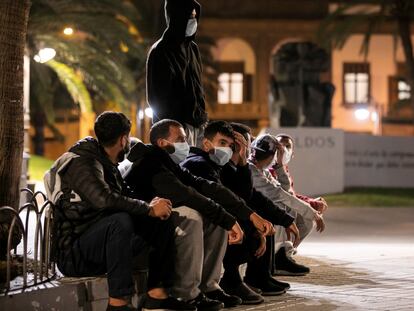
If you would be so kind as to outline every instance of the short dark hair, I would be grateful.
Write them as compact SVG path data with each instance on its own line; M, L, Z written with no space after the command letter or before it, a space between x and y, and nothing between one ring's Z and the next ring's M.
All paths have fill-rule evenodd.
M157 144L157 140L161 138L167 138L169 135L170 128L171 126L178 127L183 127L181 123L177 121L170 119L163 119L153 124L150 130L150 141L152 145L156 145Z
M219 133L227 137L234 139L234 136L233 129L229 123L225 121L211 121L206 127L204 130L204 138L206 138L210 140L213 140L215 136Z
M131 129L131 122L123 113L111 111L105 111L99 115L96 119L94 126L94 130L98 141L102 146L107 147L113 146L119 138L123 135L128 135Z
M252 135L251 128L244 124L235 122L231 122L230 124L233 129L233 131L240 133L247 141L248 139L248 133L251 137Z

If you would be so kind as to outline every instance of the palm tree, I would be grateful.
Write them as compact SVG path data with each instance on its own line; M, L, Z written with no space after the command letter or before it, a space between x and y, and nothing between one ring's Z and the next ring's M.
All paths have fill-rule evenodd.
M0 120L0 206L9 206L15 209L18 208L20 192L19 186L22 162L23 144L23 61L28 18L29 13L30 1L26 0L17 1L13 0L1 0L0 5ZM7 233L12 217L10 214L0 214L0 260L6 255ZM19 243L20 239L18 232L13 240L14 247Z
M83 1L79 0L66 1L60 0L34 0L30 14L27 44L31 60L31 81L32 86L31 103L32 116L37 116L32 120L37 122L39 137L43 131L42 126L47 125L58 138L62 138L54 124L54 96L60 84L64 85L74 101L80 106L81 117L95 111L105 110L105 104L109 102L117 109L129 113L130 104L136 99L136 78L133 70L129 67L132 62L140 72L145 69L145 48L143 44L143 39L137 27L137 23L140 15L134 6L128 1L94 0ZM56 55L53 59L42 64L34 61L35 56L44 48L52 48L56 51ZM76 35L68 36L63 33L64 28L72 28Z
M367 56L371 37L380 27L386 24L392 24L395 47L397 46L398 39L401 41L405 58L405 63L408 70L407 83L411 86L411 90L414 90L414 63L413 44L411 40L411 24L414 19L414 2L411 0L371 0L369 1L344 1L339 4L335 11L331 12L321 24L318 33L319 41L326 47L343 48L349 37L360 29L364 29L364 38L361 47L361 53ZM414 112L414 91L410 99L413 110ZM376 5L376 9L372 10L372 7L360 6L364 4ZM355 14L346 14L351 11Z

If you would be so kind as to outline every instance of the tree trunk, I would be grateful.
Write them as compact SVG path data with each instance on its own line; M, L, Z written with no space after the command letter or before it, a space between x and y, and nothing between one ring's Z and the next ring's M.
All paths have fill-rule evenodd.
M30 0L1 0L0 3L0 206L9 206L18 209L20 193L19 186L22 162L24 131L23 112L23 61L30 4ZM7 242L6 232L12 216L3 214L0 217L0 257L5 255L6 251L5 246Z
M400 38L401 38L405 60L406 64L408 68L408 81L407 81L411 88L411 95L410 99L412 107L413 113L413 124L414 122L414 62L413 47L411 39L411 31L410 27L411 21L409 17L405 16L405 12L401 12L404 16L398 16L398 29Z

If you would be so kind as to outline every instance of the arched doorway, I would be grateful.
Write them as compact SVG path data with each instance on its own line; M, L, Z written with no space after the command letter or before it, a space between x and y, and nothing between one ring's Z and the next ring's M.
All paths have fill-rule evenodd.
M217 103L221 105L232 104L236 105L249 103L253 101L253 81L256 71L255 54L251 46L245 41L239 38L223 38L216 41L216 46L213 50L214 59L217 63L218 71L217 75L218 89L216 100Z

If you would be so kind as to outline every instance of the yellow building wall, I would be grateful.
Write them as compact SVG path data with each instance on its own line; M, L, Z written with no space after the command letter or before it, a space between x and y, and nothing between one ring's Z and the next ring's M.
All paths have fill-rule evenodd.
M343 49L339 50L333 50L332 55L332 83L336 86L336 91L333 99L332 108L332 127L354 132L367 132L376 134L378 129L377 123L371 120L361 121L357 120L354 115L354 109L350 108L346 108L343 104L343 64L346 62L362 62L366 61L370 63L371 87L371 96L381 107L380 115L386 115L388 109L389 93L388 77L396 74L397 68L397 62L401 62L405 60L400 46L395 53L393 39L391 35L374 35L371 39L369 53L366 59L360 53L361 44L363 39L363 35L354 35L348 40Z
M222 61L239 61L245 63L245 71L246 73L254 75L256 71L255 56L254 52L252 48L248 43L243 40L236 38L225 38L217 41L216 46L212 51L215 60Z

